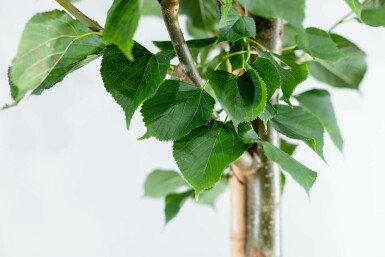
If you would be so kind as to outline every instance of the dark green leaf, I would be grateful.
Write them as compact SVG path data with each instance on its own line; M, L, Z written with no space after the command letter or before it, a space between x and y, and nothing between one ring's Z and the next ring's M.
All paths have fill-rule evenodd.
M179 189L187 184L179 173L175 171L163 170L158 169L149 174L145 182L144 187L145 196L155 198L164 197L171 193L175 193Z
M100 55L105 47L96 32L92 32L80 22L71 18L68 14L62 11L55 10L50 12L36 14L27 24L23 33L19 46L16 58L13 60L12 67L9 73L12 86L11 85L12 96L15 101L19 101L23 96L32 91L37 94L63 80L66 75L86 64Z
M270 60L266 58L260 57L256 59L256 61L251 64L252 68L254 68L263 80L265 82L267 90L267 100L270 100L272 96L273 96L275 92L280 86L281 81L280 74L277 69L277 67L273 64L271 60Z
M212 122L208 125L202 126L194 130L185 137L173 143L173 151L174 157L180 169L188 183L195 189L197 196L201 191L213 187L220 179L225 168L234 161L240 157L250 145L243 143L241 133L237 134L230 124L224 124L220 122Z
M277 111L274 107L270 102L267 102L265 110L260 116L260 118L264 123L266 127L268 121L269 121L277 115Z
M284 191L286 184L286 176L281 170L281 196L284 192Z
M216 36L211 38L209 38L190 40L186 41L187 44L190 49L193 48L202 48L214 44L217 40ZM154 45L158 47L161 50L174 50L173 45L171 41L153 41Z
M262 80L254 70L250 70L239 77L224 71L210 71L206 74L211 86L214 91L217 98L220 103L233 122L236 129L240 123L251 121L255 119L264 112L266 101L266 88L264 83Z
M221 19L219 31L219 37L218 42L226 41L236 41L245 37L254 37L256 34L256 28L254 20L250 17L245 16L241 16L235 8L230 8L226 18L224 15L224 11Z
M239 0L238 2L247 8L247 10L256 15L261 16L267 18L271 18L280 17L288 21L294 25L299 26L301 25L304 19L305 15L304 10L305 12L305 0Z
M229 62L230 60L231 66L233 71L239 69L243 69L248 59L249 55L248 53L243 53L245 54L237 54L233 56L229 57ZM237 40L239 41L234 42L231 47L229 53L229 55L239 52L248 50L249 48L249 44L247 41L241 40Z
M264 152L268 158L276 163L284 170L291 175L296 182L302 187L303 187L308 194L315 181L317 177L317 173L311 170L291 157L291 156L267 142L261 140L262 147L263 145Z
M345 38L335 34L331 34L332 38L337 45L340 50L346 57L334 63L321 60L319 60L316 62L309 62L308 65L311 75L320 81L328 84L335 87L346 88L358 89L361 82L366 72L367 67L366 64L366 57L365 53L361 50L354 44Z
M129 61L123 53L116 47L112 45L108 46L105 50L102 63L101 72L104 83L106 89L123 109L126 115L127 127L129 128L131 119L135 111L143 102L151 97L155 94L166 75L169 68L170 60L174 57L174 53L170 51L166 52L161 52L154 55L142 46L135 42L132 52L134 58L133 62Z
M193 129L199 126L206 124L210 121L213 112L215 101L210 95L203 90L192 85L180 81L172 80L167 80L161 86L155 96L144 103L141 111L147 130L148 134L162 140L176 140L188 134Z
M331 137L337 147L342 151L343 147L343 139L340 132L335 115L329 92L324 90L313 89L315 90L308 91L297 96L295 96L301 106L307 111L311 113L319 119Z
M291 156L292 156L295 151L297 147L297 145L295 144L289 143L288 141L281 139L280 140L280 149Z
M279 73L281 81L281 89L283 93L284 100L287 102L290 102L290 98L297 86L308 78L308 69L306 64L296 64L295 60L276 55L273 55L278 58L282 64L282 66L276 61L270 53L262 53L261 51L260 55L265 58L269 59L276 67Z
M337 47L336 43L332 39L330 35L326 31L316 28L306 28L305 32L304 37L301 38L299 48L304 50L312 56L321 59L334 62L344 57L342 53Z
M214 187L206 191L202 192L202 194L199 199L199 203L208 205L214 207L217 199L222 193L224 193L227 188L228 184L228 179L222 178Z
M103 38L106 42L117 45L124 54L131 59L133 58L131 51L133 47L134 43L133 37L137 28L139 22L141 10L141 0L114 0L112 5L108 12Z
M305 111L301 108L297 106L290 108L289 106L281 105L276 106L278 113L271 121L274 128L280 133L290 138L304 141L307 144L323 159L323 152L324 140L323 135L324 131L321 123L318 118L311 114Z
M182 193L176 193L167 195L165 199L165 220L166 224L176 217L179 212L186 201L188 199L194 194L193 190L192 190Z
M366 9L362 10L361 16L361 20L368 25L376 27L381 26L385 26L385 4L383 4L374 8Z
M191 23L195 28L202 29L208 31L212 31L218 23L219 19L219 10L217 0L180 0L180 14L186 14L191 22Z

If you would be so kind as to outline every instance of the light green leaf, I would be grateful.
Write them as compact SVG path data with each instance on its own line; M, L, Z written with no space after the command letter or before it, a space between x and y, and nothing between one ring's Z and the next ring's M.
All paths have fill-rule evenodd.
M144 16L155 16L162 17L162 14L159 2L156 0L145 0L145 4L143 5L141 15Z
M332 39L330 35L326 31L316 28L310 27L312 28L306 28L304 35L300 40L299 48L304 50L312 56L316 58L322 59L328 61L334 62L344 57L342 53L337 47L336 43Z
M240 123L246 122L254 120L263 113L266 105L266 88L264 83L255 71L251 69L239 77L224 71L208 71L207 76L218 100L233 122L236 129Z
M345 88L358 89L361 82L365 74L367 69L366 62L366 57L365 53L354 44L345 38L335 34L332 34L331 36L333 40L337 45L340 50L346 57L334 63L321 60L319 60L316 62L309 62L308 65L310 73L313 77L320 81L328 84L335 87Z
M281 89L283 93L283 97L286 102L290 102L290 98L297 86L308 78L308 69L306 64L299 64L295 62L295 60L277 55L272 55L271 53L261 52L260 56L268 59L275 65L279 73L281 82ZM275 60L273 56L277 57L280 61L281 65Z
M303 93L295 97L299 103L306 111L311 113L319 119L327 132L328 132L338 149L342 152L343 146L343 139L340 131L338 126L334 111L333 106L329 92L325 90L314 89Z
M133 47L134 43L133 37L137 28L139 22L141 11L141 0L114 0L114 1L108 12L103 38L106 42L117 45L122 52L129 58L132 59L133 57L131 51Z
M284 48L289 47L291 47L297 44L297 39L298 31L295 27L288 23L287 22L284 26L284 30L283 45Z
M179 212L186 201L188 199L193 196L194 192L195 191L191 190L183 193L175 193L167 195L165 199L165 220L166 224L176 217Z
M245 0L237 1L247 8L247 10L256 15L261 16L267 18L274 18L279 17L284 19L288 21L294 25L299 26L301 25L304 19L305 15L305 0Z
M260 143L263 147L265 155L271 160L276 163L285 171L290 174L295 181L302 187L303 187L308 194L315 181L317 177L317 173L311 170L291 157L291 156L267 142L261 141Z
M224 193L228 186L228 179L224 178L222 178L214 187L208 190L203 192L199 199L199 201L198 203L209 205L209 206L214 207L217 199L220 195Z
M250 145L243 143L241 133L237 134L229 123L225 124L214 121L207 125L199 127L191 132L185 137L173 143L173 151L174 157L184 177L187 181L195 190L197 196L204 190L213 187L220 179L223 173L224 169L234 161L240 157Z
M271 121L272 126L280 133L290 138L304 141L307 144L323 159L323 152L324 140L323 135L324 131L321 123L318 118L311 114L307 112L303 109L297 106L291 107L283 105L277 105L276 108L278 112L277 114Z
M220 18L219 15L219 10L217 0L180 0L180 14L186 14L191 22L191 25L198 29L202 29L208 31L212 31L217 25Z
M358 16L356 17L360 17L361 16L361 12L363 7L361 2L358 0L345 0L345 1L356 15Z
M218 42L227 41L236 41L245 37L255 37L256 33L256 28L254 20L250 17L245 16L241 16L235 8L230 8L226 18L225 15L224 8L222 8L222 13L223 13L220 24L219 33L218 31L219 37Z
M213 37L211 38L198 39L190 40L186 41L187 45L190 49L193 49L198 48L198 49L206 47L212 45L217 41L217 37ZM161 50L175 50L171 41L153 41L154 45L158 47Z
M123 109L126 115L127 128L129 128L132 116L137 108L146 100L154 95L163 81L169 69L170 61L174 56L174 53L170 51L165 52L161 52L155 55L150 52L139 44L135 43L132 52L134 58L133 62L129 61L123 53L115 45L109 45L105 50L102 63L101 73L104 83L106 89Z
M161 170L157 169L148 175L144 185L144 192L146 197L156 198L163 197L171 193L175 193L179 189L187 184L179 173L175 171L165 170Z
M215 101L210 95L203 90L192 85L180 81L172 80L166 80L161 86L155 96L148 100L144 103L141 111L147 130L147 134L155 137L161 140L176 140L188 134L193 129L199 126L206 124L210 121L213 112Z
M256 70L260 77L262 78L266 85L267 91L267 100L270 100L271 98L274 94L277 89L280 88L281 79L277 67L273 64L271 60L267 59L268 58L259 57L251 64L252 68Z
M11 84L12 97L17 101L21 100L27 93L32 92L39 95L44 89L50 88L57 83L63 80L66 75L88 63L97 57L101 54L105 46L102 42L97 32L93 32L78 21L73 19L66 13L62 11L54 10L54 11L36 14L27 24L24 30L19 46L17 54L12 63L12 67L9 73Z

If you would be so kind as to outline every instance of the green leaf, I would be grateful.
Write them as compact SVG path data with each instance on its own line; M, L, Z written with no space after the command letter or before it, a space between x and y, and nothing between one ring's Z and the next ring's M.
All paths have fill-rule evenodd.
M268 121L269 121L277 115L277 111L274 107L270 102L267 102L265 110L260 116L260 118L264 123L266 127Z
M180 81L172 80L166 80L161 86L155 96L148 100L144 103L141 111L147 130L148 134L162 140L176 140L187 135L191 130L199 126L206 124L210 121L213 112L215 101L207 92L197 87Z
M28 93L31 92L38 94L63 80L66 75L86 64L100 55L105 47L96 32L93 32L78 21L73 19L66 13L62 11L54 10L54 11L36 14L27 24L24 30L18 49L17 55L12 63L12 67L9 73L12 86L11 85L12 96L16 102L20 100Z
M139 44L135 43L132 52L133 56L135 60L131 62L126 57L115 45L109 45L105 50L102 63L101 73L104 83L106 89L123 109L126 115L127 128L129 128L132 117L136 109L146 100L154 95L163 81L169 69L170 61L174 56L174 53L170 51L153 54Z
M117 45L119 48L128 58L133 59L133 56L131 52L134 45L133 37L136 31L139 22L141 10L141 0L114 0L114 1L108 12L103 38L106 42Z
M175 171L165 170L161 170L157 169L148 175L144 185L144 191L146 197L156 198L163 197L171 193L175 193L179 189L187 184L179 173Z
M219 9L217 4L217 0L180 0L180 14L186 14L191 22L191 25L196 28L208 31L212 31L218 23L219 19Z
M284 26L284 30L283 45L284 48L289 47L291 47L297 44L297 39L298 31L295 27L288 23L287 22Z
M190 40L186 41L188 47L191 49L200 48L198 49L203 48L212 45L216 42L218 38L216 37L212 37L210 38L198 39ZM153 41L154 45L160 49L161 50L174 50L173 45L171 41Z
M266 105L266 88L264 83L262 80L254 70L250 70L239 77L224 71L208 71L207 76L218 100L233 122L236 129L240 123L246 122L254 120L263 113Z
M285 189L286 183L286 176L281 170L281 195L283 195Z
M144 16L153 16L162 17L162 14L159 2L156 0L145 0L145 4L142 6L142 10L141 15Z
M361 2L358 0L345 0L345 1L356 15L358 16L356 17L360 17L361 16L361 12L363 7Z
M319 60L316 62L309 62L308 65L310 73L313 77L320 81L328 84L335 87L345 88L358 89L361 82L365 74L367 69L366 62L366 57L365 53L354 44L345 38L335 34L332 34L331 36L333 40L337 45L340 50L346 57L334 63L321 60Z
M243 143L241 133L237 134L234 129L229 123L225 124L214 121L207 125L199 127L191 132L185 137L179 140L174 142L173 149L174 157L183 175L187 181L195 190L197 197L201 191L213 187L220 179L225 168L234 161L240 157L250 145Z
M361 19L365 24L376 27L381 26L385 26L385 4L381 4L383 5L376 6L375 8L366 9L362 10L361 17Z
M291 157L291 156L267 142L263 141L260 142L263 147L265 155L271 160L278 164L281 168L291 175L294 180L302 187L303 187L308 194L315 181L317 177L317 173L311 170Z
M226 18L224 15L225 13L223 8L223 13L220 24L219 33L218 31L219 37L218 42L227 41L236 41L245 37L255 37L256 33L256 28L254 20L250 17L245 16L241 16L235 8L230 8Z
M175 193L167 195L165 199L165 220L166 224L176 217L179 212L186 201L188 199L193 196L194 192L192 190L182 193Z
M239 69L243 69L245 66L249 57L249 54L247 53L243 53L245 54L237 54L233 56L230 56L229 59L233 71ZM249 50L249 44L247 41L241 40L235 41L232 45L228 54L230 55L238 52L243 51Z
M267 91L267 100L270 100L271 98L274 94L277 89L280 88L281 79L277 67L273 64L271 60L267 59L268 58L259 57L251 64L252 68L256 70L260 77L262 78L266 85Z
M222 178L214 187L208 190L203 192L199 199L199 203L211 206L212 207L214 207L217 199L220 195L224 193L228 186L228 179Z
M280 133L290 138L304 141L307 144L323 159L323 152L324 140L323 135L324 131L321 123L318 118L302 109L301 107L295 106L291 109L289 106L281 105L276 106L278 113L271 121L272 126Z
M287 141L283 139L280 139L280 149L289 155L292 156L295 151L297 147L297 145L295 144L290 143Z
M303 93L295 97L299 103L306 111L311 113L319 119L327 132L328 132L335 144L341 152L343 149L343 139L340 131L338 126L334 111L333 106L329 92L325 90L314 89Z
M283 97L286 102L290 102L290 98L297 86L308 78L308 69L306 64L297 64L294 59L287 58L277 55L273 55L278 58L282 64L282 66L276 61L271 53L261 52L259 56L269 59L276 67L280 76L281 84L281 89L283 93Z
M300 39L300 43L299 48L304 50L313 57L329 61L334 62L344 57L342 53L337 47L336 43L332 39L330 35L326 31L316 28L306 28L304 36Z
M239 0L238 2L245 6L247 10L256 15L261 16L267 18L274 18L279 17L284 19L288 21L294 25L299 26L301 25L304 19L305 15L305 0Z

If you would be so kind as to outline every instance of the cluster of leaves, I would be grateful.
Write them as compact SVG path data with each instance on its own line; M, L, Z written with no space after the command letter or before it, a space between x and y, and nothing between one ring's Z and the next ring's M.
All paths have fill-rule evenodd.
M323 159L324 132L326 131L339 149L343 149L343 140L336 121L330 95L326 90L315 89L299 94L294 94L297 87L308 78L309 74L318 80L334 87L358 89L366 71L365 53L345 37L317 28L304 28L305 0L238 0L239 4L251 14L268 18L282 18L285 22L284 47L278 51L269 51L255 41L256 27L253 18L241 15L229 0L223 1L220 8L216 0L180 0L180 12L187 16L187 26L189 34L196 39L187 42L197 67L207 83L202 87L174 76L176 67L170 63L176 54L170 41L154 42L160 51L156 53L151 52L133 39L141 15L160 15L160 9L156 0L148 0L144 6L141 0L115 0L108 13L104 30L93 31L65 12L57 10L36 14L26 25L17 54L9 71L9 78L13 100L18 103L27 94L39 94L63 80L65 76L98 57L103 56L101 73L106 89L124 110L128 128L134 112L139 108L148 131L143 138L153 137L163 141L173 141L173 154L181 172L157 170L150 174L145 185L145 194L149 197L165 197L166 207L166 221L171 220L178 212L186 199L202 194L199 201L212 205L217 196L224 191L227 177L224 170L255 143L262 147L268 158L275 162L308 192L316 180L316 173L291 157L294 147L284 142L280 149L261 139L253 129L251 122L257 120L268 123L284 137L302 141ZM361 3L357 0L345 0L352 9L358 21L373 26L385 26L385 0L372 0ZM282 94L282 101L274 101L276 94Z

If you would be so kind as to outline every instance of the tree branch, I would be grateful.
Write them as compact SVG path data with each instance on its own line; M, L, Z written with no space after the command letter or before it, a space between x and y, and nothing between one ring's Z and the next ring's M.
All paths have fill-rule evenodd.
M56 0L56 2L60 4L60 5L77 19L81 22L86 26L92 30L96 32L103 30L103 28L95 21L91 19L84 14L78 9L68 0Z
M192 57L181 30L178 18L179 4L179 0L158 0L163 14L163 18L168 31L176 53L181 64L187 76L192 83L199 87L202 87L204 83L195 65L194 61Z

